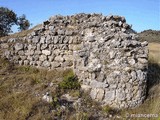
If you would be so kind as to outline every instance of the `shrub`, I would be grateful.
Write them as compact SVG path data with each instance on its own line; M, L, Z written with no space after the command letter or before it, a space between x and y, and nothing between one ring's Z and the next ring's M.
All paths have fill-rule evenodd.
M79 89L80 87L80 83L79 83L77 78L71 69L68 73L68 74L65 75L62 82L59 83L59 88L64 89Z
M110 114L113 110L112 108L107 105L102 108L103 112L108 113L106 114Z

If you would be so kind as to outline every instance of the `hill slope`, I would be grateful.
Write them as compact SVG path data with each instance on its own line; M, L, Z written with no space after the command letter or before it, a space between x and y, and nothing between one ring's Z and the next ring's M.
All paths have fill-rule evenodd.
M160 31L150 30L145 30L145 31L138 33L140 40L143 41L153 42L160 43Z

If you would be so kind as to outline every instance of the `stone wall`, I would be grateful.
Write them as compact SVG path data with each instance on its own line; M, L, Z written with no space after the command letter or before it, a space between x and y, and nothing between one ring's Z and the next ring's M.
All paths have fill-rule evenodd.
M82 89L89 90L92 98L102 103L118 108L124 108L133 107L137 106L142 103L145 98L146 94L147 69L148 65L148 55L147 42L140 43L137 39L137 35L126 22L125 18L120 16L105 16L98 14L78 14L71 16L52 16L49 20L44 22L41 26L35 28L33 32L24 37L18 38L13 38L1 40L1 51L3 48L3 56L12 61L16 64L23 65L28 65L35 66L39 68L55 69L62 68L60 69L72 68L79 79L82 83Z

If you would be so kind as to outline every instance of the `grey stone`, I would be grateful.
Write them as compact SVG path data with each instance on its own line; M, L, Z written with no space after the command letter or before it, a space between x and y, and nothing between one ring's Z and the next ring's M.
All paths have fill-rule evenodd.
M90 86L93 88L107 88L108 86L108 84L101 82L95 81L97 80L94 80L90 81Z
M4 43L0 45L0 46L2 49L6 49L10 47L9 46L7 43Z
M23 50L19 50L21 51L18 51L18 55L23 56L24 55L24 51Z
M60 66L65 67L69 67L73 65L73 62L71 61L64 61L66 62L62 62L64 63Z
M106 90L105 93L104 101L109 102L114 100L115 98L115 91L113 89L112 91Z
M36 48L37 47L30 44L28 46L28 50L35 50Z
M41 50L43 50L47 48L49 46L46 44L42 44L41 46Z
M133 81L137 79L137 75L135 71L132 71L131 73L132 79Z
M138 58L138 61L143 64L149 63L147 62L149 61L145 58Z
M110 58L113 59L115 58L116 54L116 52L115 51L111 51L110 53L109 51Z
M47 35L46 39L46 43L49 44L51 43L51 39L52 39L50 35Z
M95 36L88 36L87 39L89 42L95 42Z
M58 31L58 35L64 35L65 33L66 32L62 29L63 30L58 29L57 33Z
M40 62L41 61L47 60L47 56L45 55L41 55L39 58Z
M122 101L126 99L126 96L124 90L118 89L120 90L116 90L116 96L118 100Z
M32 43L38 43L40 39L40 37L39 36L35 36L32 41L34 42Z
M29 56L30 54L32 56L34 54L34 50L27 50L25 53L25 55Z
M42 50L42 52L43 54L49 56L47 55L51 55L51 51L47 50Z
M143 71L139 70L135 71L137 72L137 77L140 81L141 82L145 81L146 79L146 75Z
M148 45L148 43L149 42L145 41L141 43L142 47L144 47Z
M105 93L104 89L97 89L98 92L97 95L96 99L99 101L102 101L104 99L104 95Z
M10 51L6 50L4 53L4 57L9 58L10 56Z
M47 101L45 102L52 103L53 101L52 96L50 96L48 92L44 95L43 94L42 100Z
M59 36L55 36L54 39L54 44L57 44L59 41Z
M64 62L64 58L61 56L56 56L55 59L55 61Z
M48 58L50 62L54 61L54 59L56 55L54 54L50 55L52 56L48 56Z
M48 68L49 67L51 66L51 63L47 61L44 61L42 64L43 66Z
M71 30L66 30L65 34L68 36L69 36L73 35L73 31Z
M90 93L90 95L92 99L96 99L97 95L97 88L93 88Z
M64 44L68 44L69 40L68 36L67 38L66 36L63 41Z
M16 43L14 47L16 51L22 50L24 46L22 43Z
M41 55L42 53L40 50L36 50L35 53L35 55Z
M29 65L29 61L28 60L24 60L24 65Z
M49 30L52 30L50 31L54 30L54 26L49 26Z
M43 35L40 40L40 43L44 44L45 43L45 39L46 39Z
M60 67L62 65L58 62L51 62L51 67L52 69Z
M135 59L131 59L128 61L130 65L134 65L136 63Z

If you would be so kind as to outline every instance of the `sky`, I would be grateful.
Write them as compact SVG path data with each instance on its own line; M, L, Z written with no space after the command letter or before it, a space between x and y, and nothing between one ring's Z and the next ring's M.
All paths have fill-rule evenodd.
M106 16L107 15L117 15L124 16L126 19L128 24L132 25L132 28L138 32L149 29L156 30L160 30L160 0L94 0L43 0L0 0L0 7L7 7L12 10L19 16L23 14L25 14L27 18L33 24L32 27L43 22L44 21L50 18L50 17L58 14L63 15L71 15L79 13L101 13ZM16 31L16 28L14 26L13 31Z

